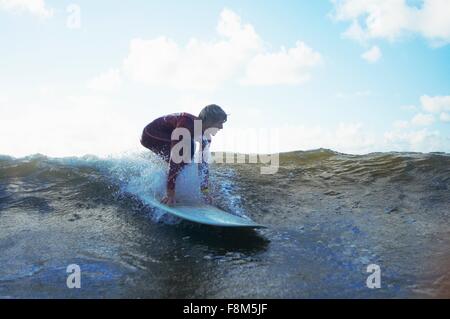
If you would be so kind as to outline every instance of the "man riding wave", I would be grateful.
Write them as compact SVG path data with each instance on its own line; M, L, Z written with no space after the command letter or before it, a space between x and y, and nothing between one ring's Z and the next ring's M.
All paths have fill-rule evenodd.
M142 133L141 140L141 144L169 163L169 170L166 191L166 195L161 202L165 204L171 205L175 203L175 192L176 178L184 167L189 162L193 159L195 152L195 141L201 141L202 150L207 149L211 142L211 135L213 135L223 128L223 124L227 121L227 115L220 106L213 104L207 106L202 109L198 117L188 113L179 113L171 114L157 118L145 127ZM203 155L199 166L199 170L201 177L200 189L208 203L211 203L211 198L208 192L209 167L206 160ZM186 132L189 137L189 141L176 139L179 132ZM188 147L182 147L179 153L176 152L178 142ZM190 161L179 160L176 156L189 159ZM190 154L185 154L186 150L190 148ZM201 130L196 129L201 123ZM184 140L186 138L184 134L181 134Z

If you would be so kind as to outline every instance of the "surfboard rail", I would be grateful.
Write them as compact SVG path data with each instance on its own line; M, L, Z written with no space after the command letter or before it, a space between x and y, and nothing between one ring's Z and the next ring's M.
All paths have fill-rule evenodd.
M185 220L193 222L212 226L236 228L267 228L266 226L258 224L249 219L234 215L220 209L214 206L205 204L185 205L187 204L177 204L173 206L169 206L161 203L156 199L153 198L149 199L149 204L166 212Z

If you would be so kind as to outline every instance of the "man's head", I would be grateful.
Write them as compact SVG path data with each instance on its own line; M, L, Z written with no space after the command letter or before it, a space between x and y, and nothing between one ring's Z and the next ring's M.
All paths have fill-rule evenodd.
M199 115L199 117L202 121L203 131L204 131L211 128L216 128L219 130L223 128L223 122L224 124L227 120L227 115L220 106L213 104L207 106L202 109Z

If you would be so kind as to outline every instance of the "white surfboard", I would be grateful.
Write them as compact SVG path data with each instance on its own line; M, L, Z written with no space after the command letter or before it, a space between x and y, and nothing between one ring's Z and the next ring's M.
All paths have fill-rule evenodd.
M249 219L233 215L213 206L204 204L188 205L177 204L170 206L160 203L157 199L147 199L151 205L178 217L192 222L214 226L224 227L245 228L267 228L264 226L256 223Z

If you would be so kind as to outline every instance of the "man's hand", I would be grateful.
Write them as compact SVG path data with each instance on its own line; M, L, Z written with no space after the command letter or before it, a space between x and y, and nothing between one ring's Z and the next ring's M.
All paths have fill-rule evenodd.
M174 205L176 203L175 200L175 191L173 190L167 190L167 194L166 195L161 201L161 203L165 204L171 206L169 205Z

